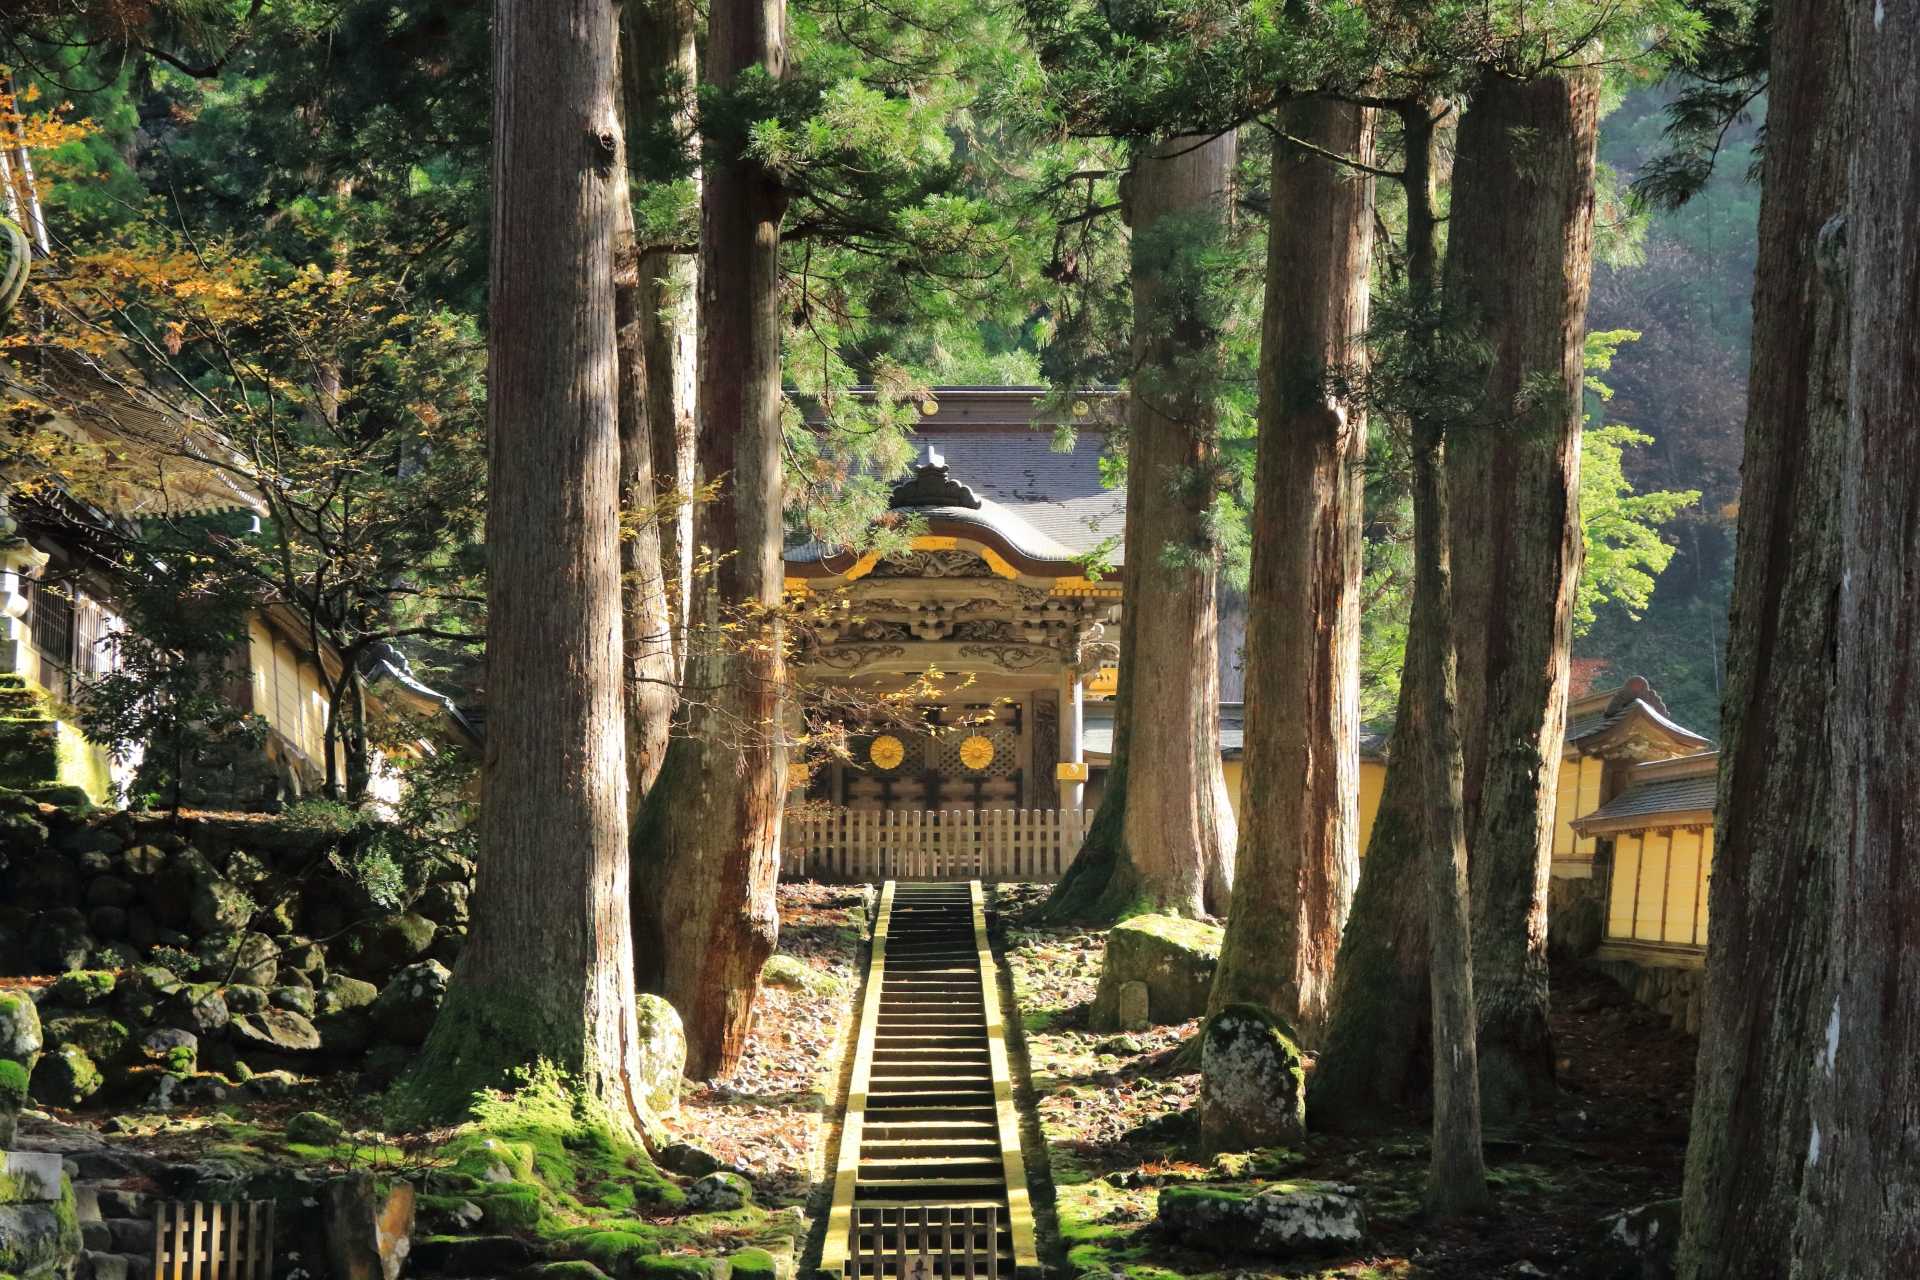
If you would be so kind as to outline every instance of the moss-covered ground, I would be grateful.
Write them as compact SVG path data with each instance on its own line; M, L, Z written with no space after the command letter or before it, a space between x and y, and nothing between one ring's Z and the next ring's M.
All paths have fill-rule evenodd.
M1033 1078L1030 1094L1048 1169L1033 1188L1041 1222L1043 1259L1062 1277L1164 1278L1581 1276L1583 1247L1597 1222L1610 1213L1679 1194L1696 1041L1637 1005L1611 980L1578 964L1556 965L1554 1025L1563 1092L1555 1113L1487 1133L1487 1149L1496 1210L1484 1218L1438 1225L1422 1219L1419 1207L1427 1169L1427 1121L1416 1113L1383 1116L1380 1131L1363 1138L1313 1134L1298 1148L1204 1157L1190 1141L1199 1077L1174 1061L1178 1046L1196 1024L1114 1037L1084 1031L1104 946L1102 933L1039 924L1030 910L1043 893L1020 887L999 891L1005 951ZM1219 1254L1186 1247L1154 1224L1159 1189L1182 1184L1245 1192L1296 1179L1353 1185L1364 1202L1371 1240L1360 1256L1292 1260Z
M750 1204L710 1213L686 1197L700 1172L661 1169L632 1135L584 1100L570 1082L538 1063L521 1073L515 1088L482 1098L468 1123L427 1133L391 1133L381 1127L390 1109L364 1076L182 1072L173 1106L161 1108L110 1110L98 1100L79 1110L30 1110L22 1114L21 1135L39 1149L128 1151L163 1162L167 1173L111 1181L113 1190L211 1200L266 1198L281 1203L287 1237L303 1211L314 1216L317 1186L336 1176L366 1169L382 1187L409 1181L416 1192L415 1241L491 1235L516 1236L568 1269L545 1280L714 1280L729 1272L740 1280L791 1280L810 1225L804 1209L823 1164L823 1123L856 979L853 968L870 895L857 890L782 885L782 959L760 997L746 1061L726 1080L687 1083L678 1113L663 1118L671 1140L696 1147L747 1177L753 1190Z

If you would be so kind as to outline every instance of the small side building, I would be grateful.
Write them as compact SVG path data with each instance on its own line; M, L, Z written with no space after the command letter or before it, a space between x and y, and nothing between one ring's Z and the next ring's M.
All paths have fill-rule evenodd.
M1707 751L1634 765L1621 792L1572 824L1581 839L1592 841L1603 853L1606 910L1603 934L1594 953L1595 962L1638 999L1691 1031L1698 1031L1701 981L1709 932L1708 889L1712 870L1718 751Z

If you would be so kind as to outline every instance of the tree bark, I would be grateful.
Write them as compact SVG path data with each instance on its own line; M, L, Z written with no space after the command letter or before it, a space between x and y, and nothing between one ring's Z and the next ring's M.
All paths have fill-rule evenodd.
M1246 654L1247 687L1241 835L1236 895L1209 1001L1211 1011L1244 1001L1261 1005L1287 1019L1306 1043L1318 1046L1324 1033L1334 962L1359 873L1358 820L1359 624L1366 415L1342 394L1341 372L1364 357L1373 207L1372 178L1276 140L1272 171ZM1330 152L1372 163L1373 112L1350 104L1306 99L1287 108L1280 118L1283 131Z
M1831 717L1835 773L1831 810L1832 888L1831 969L1823 1041L1815 1051L1797 1276L1880 1280L1920 1273L1920 1130L1915 1123L1915 1099L1920 1096L1920 949L1912 924L1920 915L1920 873L1914 801L1920 782L1920 655L1913 644L1920 613L1913 571L1920 562L1920 230L1913 213L1920 204L1920 5L1914 0L1877 0L1852 6L1854 97L1844 250L1848 261L1833 264L1850 279L1850 365L1840 474L1841 520L1837 662Z
M1547 895L1565 718L1573 608L1582 556L1579 491L1587 301L1591 268L1599 76L1591 71L1544 75L1523 83L1489 72L1473 92L1457 135L1446 280L1449 307L1468 319L1490 351L1478 428L1456 431L1448 440L1448 483L1456 492L1477 496L1452 506L1453 612L1459 659L1464 815L1469 845L1481 1101L1486 1114L1504 1119L1553 1105L1556 1094L1553 1044L1548 1023Z
M630 1126L643 1118L643 1104L628 1089L636 1047L625 830L618 510L619 454L613 288L619 127L614 100L614 17L607 0L498 0L494 18L493 178L489 388L489 507L488 734L482 786L488 795L470 934L431 1036L391 1105L413 1122L460 1118L478 1088L505 1085L507 1071L545 1058L576 1078L584 1092Z
M1403 682L1415 691L1404 704L1414 721L1424 811L1421 834L1427 885L1433 1076L1433 1115L1430 1173L1423 1203L1428 1215L1442 1218L1489 1207L1482 1151L1463 799L1464 771L1458 723L1458 677L1452 613L1448 476L1446 472L1447 424L1423 401L1409 414L1414 530L1414 584ZM1413 312L1419 327L1410 340L1431 345L1437 322L1437 219L1434 206L1434 118L1428 103L1415 101L1400 109L1406 150L1408 276Z
M1228 175L1237 148L1232 134L1213 139L1177 138L1141 152L1129 176L1127 196L1133 248L1134 370L1130 387L1125 565L1126 633L1120 661L1113 764L1089 838L1050 902L1050 912L1108 921L1147 911L1196 917L1229 910L1235 833L1218 752L1217 545L1208 525L1218 477L1218 419L1209 375L1194 368L1210 363L1219 339L1208 324L1190 256L1196 245L1214 239L1228 211ZM1135 725L1152 726L1153 750L1134 754L1123 743Z
M1410 701L1417 691L1403 678L1380 802L1334 967L1323 1048L1307 1086L1308 1126L1319 1132L1365 1132L1391 1125L1396 1111L1430 1100L1432 1028L1429 958L1430 947L1423 837L1425 795L1420 763L1425 753Z
M622 659L628 813L637 813L664 760L677 698L672 615L662 560L662 540L653 462L654 433L650 429L650 380L642 319L647 291L642 288L634 235L634 222L623 153L617 177L616 267L614 298L618 369L618 411L620 456Z
M646 411L652 442L653 479L660 516L658 537L672 623L674 676L678 678L685 654L686 617L693 563L693 478L696 464L695 399L697 362L696 257L691 254L658 250L642 254L638 264L636 309L640 343L647 361ZM693 101L699 71L694 40L700 16L686 0L626 0L621 12L622 90L629 121L663 108L670 111L674 130L687 141L691 162L698 160Z
M744 1051L760 970L777 941L776 879L786 767L783 733L784 658L777 610L783 587L782 543L779 234L787 196L777 176L746 157L746 136L718 138L702 192L699 484L718 484L717 496L696 509L695 538L719 557L710 572L695 583L684 687L688 732L673 743L634 831L635 907L643 984L673 1002L687 1028L689 1077L729 1074ZM785 0L716 0L709 12L706 78L723 93L754 66L779 80L785 63Z
M1809 1146L1808 1070L1825 1039L1829 933L1833 896L1829 846L1832 763L1830 736L1839 555L1840 460L1849 344L1844 292L1823 282L1821 227L1844 210L1850 80L1846 5L1836 0L1787 0L1775 8L1755 287L1753 343L1729 632L1701 1039L1684 1191L1678 1273L1685 1280L1784 1280L1791 1266L1793 1225Z

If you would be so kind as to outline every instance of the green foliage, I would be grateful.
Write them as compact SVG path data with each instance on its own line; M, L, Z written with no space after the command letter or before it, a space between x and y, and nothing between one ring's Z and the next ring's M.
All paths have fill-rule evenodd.
M1699 501L1700 491L1635 494L1621 466L1625 448L1654 444L1652 437L1622 425L1590 426L1582 436L1580 504L1585 550L1574 616L1576 634L1586 633L1595 623L1596 609L1603 601L1616 600L1635 621L1649 602L1657 575L1667 568L1675 549L1660 537L1660 528L1680 510ZM1588 334L1586 356L1587 388L1604 403L1613 393L1592 374L1607 371L1620 344L1640 338L1638 332L1615 330Z
M108 637L114 668L77 690L80 728L120 763L139 760L124 800L133 807L179 806L197 765L219 753L256 747L265 737L265 722L237 707L224 688L230 658L247 643L246 610L251 601L245 584L219 571L208 556L197 554L192 536L156 545L127 547L123 562L131 586L122 600L127 626Z

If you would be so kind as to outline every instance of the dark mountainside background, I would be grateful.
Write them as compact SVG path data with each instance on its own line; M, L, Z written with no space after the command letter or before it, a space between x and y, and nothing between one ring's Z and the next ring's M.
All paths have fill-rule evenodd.
M1604 409L1605 422L1621 422L1654 437L1655 444L1627 452L1623 466L1636 491L1700 489L1701 501L1669 523L1662 533L1678 549L1639 622L1617 603L1601 606L1593 629L1575 642L1575 656L1608 660L1600 688L1634 674L1647 676L1680 723L1717 738L1726 613L1730 585L1749 354L1750 308L1759 188L1747 180L1756 131L1749 126L1730 138L1707 190L1677 213L1654 213L1644 242L1644 265L1595 268L1589 330L1631 329L1643 333L1640 341L1623 344L1603 379L1616 393ZM1601 157L1627 183L1639 165L1661 150L1663 91L1634 91L1602 124Z

